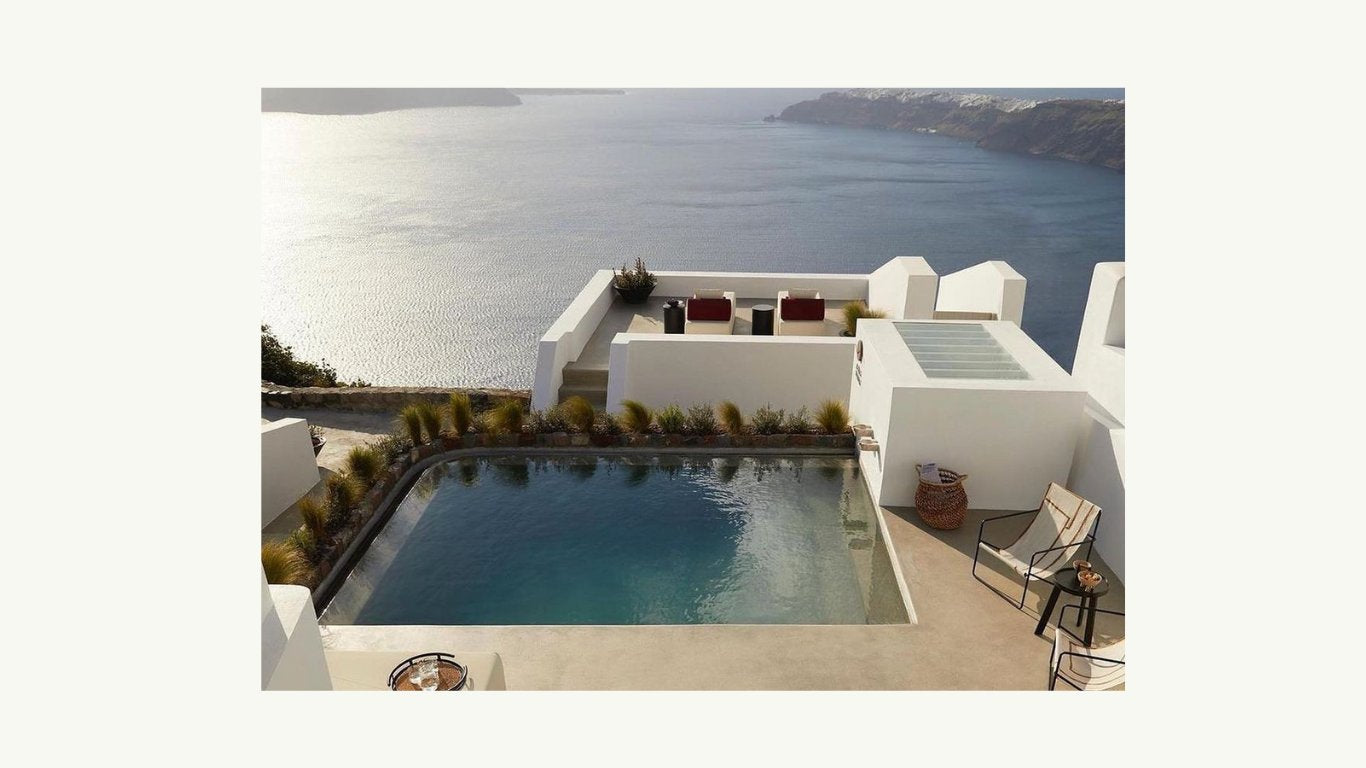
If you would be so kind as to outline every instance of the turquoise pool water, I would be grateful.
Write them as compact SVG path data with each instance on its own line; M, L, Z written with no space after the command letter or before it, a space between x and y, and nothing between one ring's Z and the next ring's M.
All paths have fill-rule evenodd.
M755 623L852 624L905 622L907 618L869 498L852 459L818 457L781 458L715 457L499 456L458 460L434 465L421 476L357 564L321 616L329 624L433 624L438 625Z

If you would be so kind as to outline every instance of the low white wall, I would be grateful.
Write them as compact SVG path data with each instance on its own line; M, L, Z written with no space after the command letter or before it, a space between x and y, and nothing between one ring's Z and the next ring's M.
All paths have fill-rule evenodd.
M263 592L262 642L262 690L332 690L331 679L323 651L321 636L309 590L301 586L267 584L262 570Z
M261 450L262 528L266 526L313 488L320 479L307 422L297 418L288 418L261 425Z
M868 276L868 307L886 312L890 319L930 319L935 309L939 277L924 258L917 257L899 257L888 262Z
M844 301L868 298L868 275L860 274L705 272L662 272L654 272L657 280L654 296L690 296L698 289L718 289L735 292L737 299L770 299L776 304L778 291L812 289L819 291L824 299Z
M940 311L994 312L998 319L1021 324L1022 320L1026 286L1026 280L1006 262L996 260L981 263L963 270L940 277L935 308Z
M850 371L853 361L855 340L841 337L699 336L618 333L611 344L607 401L610 411L620 411L622 399L638 400L654 410L675 402L684 408L695 403L715 403L730 399L748 416L757 408L767 404L790 411L803 406L813 409L824 399L847 401Z
M544 409L556 404L563 379L563 369L565 365L576 360L609 309L616 295L612 287L613 270L598 270L542 337L538 345L536 370L531 403L531 408Z
M1073 491L1102 508L1099 536L1094 548L1123 583L1125 568L1125 493L1124 470L1124 428L1092 408L1088 408L1083 420L1083 432L1076 451L1067 485Z

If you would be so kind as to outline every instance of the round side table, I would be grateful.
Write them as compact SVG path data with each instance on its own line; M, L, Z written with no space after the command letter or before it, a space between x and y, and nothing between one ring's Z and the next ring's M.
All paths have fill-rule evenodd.
M1091 647L1093 638L1097 600L1109 592L1110 582L1107 578L1090 590L1083 587L1078 580L1075 568L1065 568L1055 573L1046 580L1054 586L1036 627L1035 634L1040 636L1046 627L1060 595L1062 592L1081 597L1081 609L1078 613L1078 625L1083 614L1086 616L1086 627L1084 635L1084 642L1087 647Z
M664 329L666 334L683 334L685 331L685 309L681 302L676 300L672 300L663 306Z

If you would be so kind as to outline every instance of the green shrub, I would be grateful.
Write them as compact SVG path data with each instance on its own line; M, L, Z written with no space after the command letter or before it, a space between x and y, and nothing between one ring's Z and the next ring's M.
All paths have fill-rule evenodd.
M745 428L743 416L739 408L732 401L724 401L717 406L720 424L726 433L734 435L742 434Z
M784 411L780 409L773 409L768 403L754 411L751 421L752 427L757 434L766 435L776 434L782 431L784 420Z
M405 407L400 413L401 422L406 429L408 438L414 447L423 444L422 435L422 415L420 410L415 403Z
M490 432L501 434L519 434L522 430L525 413L523 402L517 399L507 399L502 401L487 413L487 423Z
M559 406L555 405L543 411L535 410L530 413L529 420L531 431L540 434L569 431L568 421L563 411Z
M299 387L307 386L320 387L339 387L337 372L323 359L320 364L296 359L292 347L281 343L268 326L263 324L261 328L261 378L279 385ZM369 386L366 382L355 379L346 386L360 387Z
M822 402L818 408L816 415L816 421L822 432L826 434L838 434L847 430L849 419L848 411L842 401L830 399Z
M621 434L622 428L616 417L605 411L596 413L594 423L591 430L595 434L615 436Z
M386 463L385 459L375 447L368 445L354 446L350 451L347 458L347 468L350 475L356 478L357 482L367 488L373 485L384 470Z
M788 415L784 421L782 427L782 431L789 434L802 434L811 432L814 426L809 414L809 409L803 406L796 411Z
M329 518L329 506L310 496L306 496L298 501L298 509L305 528L313 537L315 541L324 541L327 537Z
M671 404L656 413L655 420L659 427L661 432L667 434L675 434L683 432L686 421L686 416L680 407L676 404Z
M623 410L619 417L619 421L622 427L627 431L635 434L644 433L649 430L653 416L650 410L642 403L632 400L622 400Z
M426 401L420 401L416 406L428 442L435 443L439 441L442 428L442 421L439 408L433 403Z
M307 527L301 526L293 531L288 540L304 557L311 561L315 559L318 553L318 540Z
M711 404L694 404L688 408L684 429L688 434L697 435L711 435L716 433L719 429L716 413Z
M381 438L371 443L371 447L378 453L386 465L393 462L410 450L412 446L408 440L401 435L394 433Z
M844 305L842 311L846 331L852 335L856 332L857 320L864 318L886 318L886 313L881 310L870 309L862 300L854 300Z
M329 530L339 529L349 521L351 511L356 505L359 495L355 484L350 476L343 474L333 474L326 479L325 486L325 506L327 513L327 526Z
M477 434L491 433L493 430L490 424L489 411L483 411L475 414L472 420L471 429Z
M272 584L301 584L307 572L307 565L302 554L290 540L263 543L261 553L262 564L267 581Z
M462 436L471 430L473 422L473 408L468 394L463 392L455 392L450 395L449 407L453 431L458 436Z
M586 399L580 396L573 396L564 401L560 406L570 427L575 431L586 433L591 431L596 418L595 409Z

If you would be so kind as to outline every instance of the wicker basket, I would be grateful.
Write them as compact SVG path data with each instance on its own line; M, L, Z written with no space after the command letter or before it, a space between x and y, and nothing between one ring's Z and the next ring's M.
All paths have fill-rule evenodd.
M962 482L968 475L941 468L938 471L941 483L935 484L920 480L915 496L915 507L922 520L930 527L941 530L950 530L959 528L964 522L968 506L968 498ZM921 469L917 464L917 473Z

